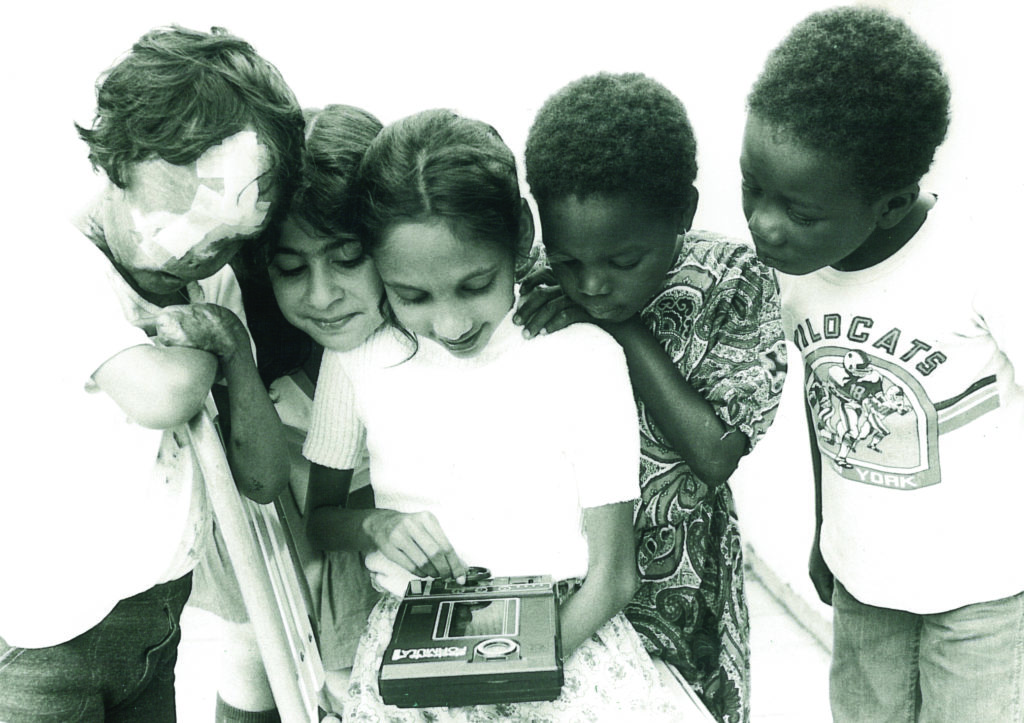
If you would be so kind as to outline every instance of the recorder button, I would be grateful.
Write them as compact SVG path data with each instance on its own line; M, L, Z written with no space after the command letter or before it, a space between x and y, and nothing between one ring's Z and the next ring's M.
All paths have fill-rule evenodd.
M467 569L466 579L468 583L476 583L490 579L491 575L489 570L487 568L475 566L472 566Z
M477 654L486 659L499 659L508 657L519 650L519 646L517 642L508 638L492 638L483 641L476 645L474 650Z

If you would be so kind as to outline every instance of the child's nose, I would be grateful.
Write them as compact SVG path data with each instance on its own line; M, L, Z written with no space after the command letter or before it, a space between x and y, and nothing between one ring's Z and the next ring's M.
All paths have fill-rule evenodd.
M434 330L436 335L440 338L452 341L457 340L472 330L473 324L472 318L469 315L462 313L458 310L447 310L436 317L434 321Z
M606 276L598 270L592 269L582 269L579 273L578 280L580 293L589 296L600 296L608 294L610 289Z
M343 290L338 285L334 284L330 274L326 270L311 266L311 271L307 297L309 305L317 309L325 309L337 300L344 296Z
M754 211L748 219L748 228L753 236L758 240L768 244L777 246L783 244L783 225L777 214L768 209L760 208Z

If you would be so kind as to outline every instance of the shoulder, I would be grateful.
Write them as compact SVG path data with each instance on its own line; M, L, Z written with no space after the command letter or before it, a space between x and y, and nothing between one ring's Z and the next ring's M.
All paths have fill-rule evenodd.
M390 325L382 325L361 344L353 349L345 351L324 350L324 365L330 364L334 368L344 369L350 373L360 373L392 367L412 357L415 348L412 341Z
M752 279L771 278L770 270L759 261L753 248L744 242L719 233L695 229L686 235L675 270L674 279L686 278L696 271L719 280L744 277Z
M146 333L130 321L129 314L133 301L131 289L118 273L104 253L87 237L70 225L64 224L53 229L59 234L57 250L60 261L49 266L46 284L60 293L37 293L32 297L31 313L21 312L25 300L21 295L8 301L11 311L5 320L12 338L30 341L33 349L45 356L50 356L44 350L53 349L54 358L60 360L66 375L74 364L75 377L83 383L104 362L125 349L150 343ZM52 325L40 323L40 319L67 319L70 311L74 318L88 322L64 324L56 335Z
M531 367L548 377L559 379L560 386L570 386L576 383L590 384L594 379L604 379L606 384L617 378L628 379L625 352L612 336L597 326L589 323L577 323L550 334L535 337L526 342L523 348L531 357Z
M61 293L54 298L62 304L69 298L76 299L76 309L96 304L121 309L121 300L129 286L118 273L104 252L87 236L82 231L67 223L63 223L54 228L60 263L51 265L47 282L51 287L60 289Z
M575 323L554 333L536 337L528 342L528 348L533 347L539 353L552 356L568 357L615 356L622 356L621 348L611 335L596 325L589 323Z
M678 259L670 271L661 292L648 304L645 314L671 313L679 304L687 314L699 313L700 308L732 298L740 301L742 308L777 307L778 282L773 271L758 260L756 253L749 245L724 235L706 231L692 231L686 235Z

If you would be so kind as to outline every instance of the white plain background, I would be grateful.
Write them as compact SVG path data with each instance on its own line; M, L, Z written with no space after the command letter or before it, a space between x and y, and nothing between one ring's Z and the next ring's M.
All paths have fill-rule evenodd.
M698 138L701 200L696 226L747 238L739 201L738 153L744 119L744 98L766 55L805 14L835 4L818 0L672 0L470 2L465 0L355 2L182 0L173 3L83 2L72 4L22 0L1 12L5 35L0 51L4 72L2 126L5 261L3 286L5 315L25 313L26 284L46 284L33 274L58 260L46 254L48 229L86 202L98 185L71 122L90 123L95 78L150 27L175 23L203 30L217 24L248 40L280 69L304 106L341 102L365 107L386 122L427 107L447 107L494 124L519 157L534 113L551 93L578 76L603 70L646 72L672 89L686 104ZM883 5L905 18L943 55L954 89L954 122L926 186L942 193L967 193L977 200L977 217L996 224L1020 260L1017 212L1022 185L1018 126L1021 121L1021 11L1017 4L998 0L891 0ZM747 536L783 575L801 585L810 527L810 486L799 397L793 398L764 442L744 463L736 482ZM27 364L30 352L9 341L4 367L12 371ZM69 320L39 320L51 327L73 322Z
M746 237L739 205L737 159L744 116L744 98L767 53L806 13L836 4L819 0L665 0L472 2L468 0L350 2L203 0L151 3L106 0L73 4L24 1L3 11L6 36L0 49L5 75L3 125L7 159L6 196L17 193L19 214L5 221L20 224L81 203L89 167L70 122L90 122L95 78L150 27L175 23L204 30L217 24L244 38L278 66L304 106L340 102L363 106L386 122L427 107L448 107L495 124L517 156L521 152L532 116L547 96L574 78L601 70L645 72L664 83L685 102L698 137L701 201L696 225ZM990 172L1005 167L1019 118L1022 12L1012 3L995 0L889 0L885 5L911 22L944 56L953 82L957 106L952 132L940 158L951 183L971 178L991 188ZM1020 190L1021 179L1008 173L1005 182Z

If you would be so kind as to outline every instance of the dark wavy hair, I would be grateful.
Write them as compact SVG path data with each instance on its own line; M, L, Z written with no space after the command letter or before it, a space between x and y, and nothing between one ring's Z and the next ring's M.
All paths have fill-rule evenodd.
M354 186L359 165L369 144L382 128L381 122L367 111L351 106L336 104L319 109L305 109L306 139L301 158L301 172L295 192L286 205L288 219L305 228L311 235L334 238L355 235ZM253 243L244 246L232 264L240 283L250 330L256 346L260 375L266 385L300 368L313 352L313 342L307 335L287 322L276 303L267 269L280 238L280 224L273 224Z
M209 148L251 125L271 154L270 187L281 199L288 196L297 173L304 124L299 104L276 68L257 54L247 42L217 27L206 33L174 26L154 29L138 40L128 54L102 75L97 83L97 106L91 129L76 125L79 135L89 145L89 159L118 187L125 188L129 181L128 172L133 164L156 157L178 166L193 162Z
M433 109L405 117L386 127L371 144L360 167L358 220L361 240L372 257L390 228L399 223L444 221L459 239L495 241L518 262L522 201L514 156L495 129L484 122L463 117L449 110ZM417 347L415 336L401 326L385 299L382 310L386 320L406 335L413 344L413 355Z
M495 129L483 122L462 117L449 110L435 109L408 116L384 128L367 150L360 168L360 203L358 221L367 250L372 256L388 229L398 223L444 220L456 235L463 238L495 240L515 255L520 227L521 199L514 156Z
M301 179L289 206L289 216L306 226L317 235L331 237L342 236L355 233L354 187L359 166L369 145L382 129L382 124L376 117L364 110L353 106L334 104L323 108L304 111L306 126L306 143L301 166Z
M904 22L881 10L864 7L842 7L815 13L800 22L770 55L746 102L750 113L803 144L850 167L857 190L869 202L920 180L932 163L936 149L946 137L950 113L950 88L939 58Z
M593 195L625 195L652 208L668 210L677 208L686 200L697 175L696 140L684 106L680 100L664 86L646 75L635 73L618 74L601 73L576 80L552 95L540 109L529 132L525 150L526 181L539 206L571 196L585 199Z

